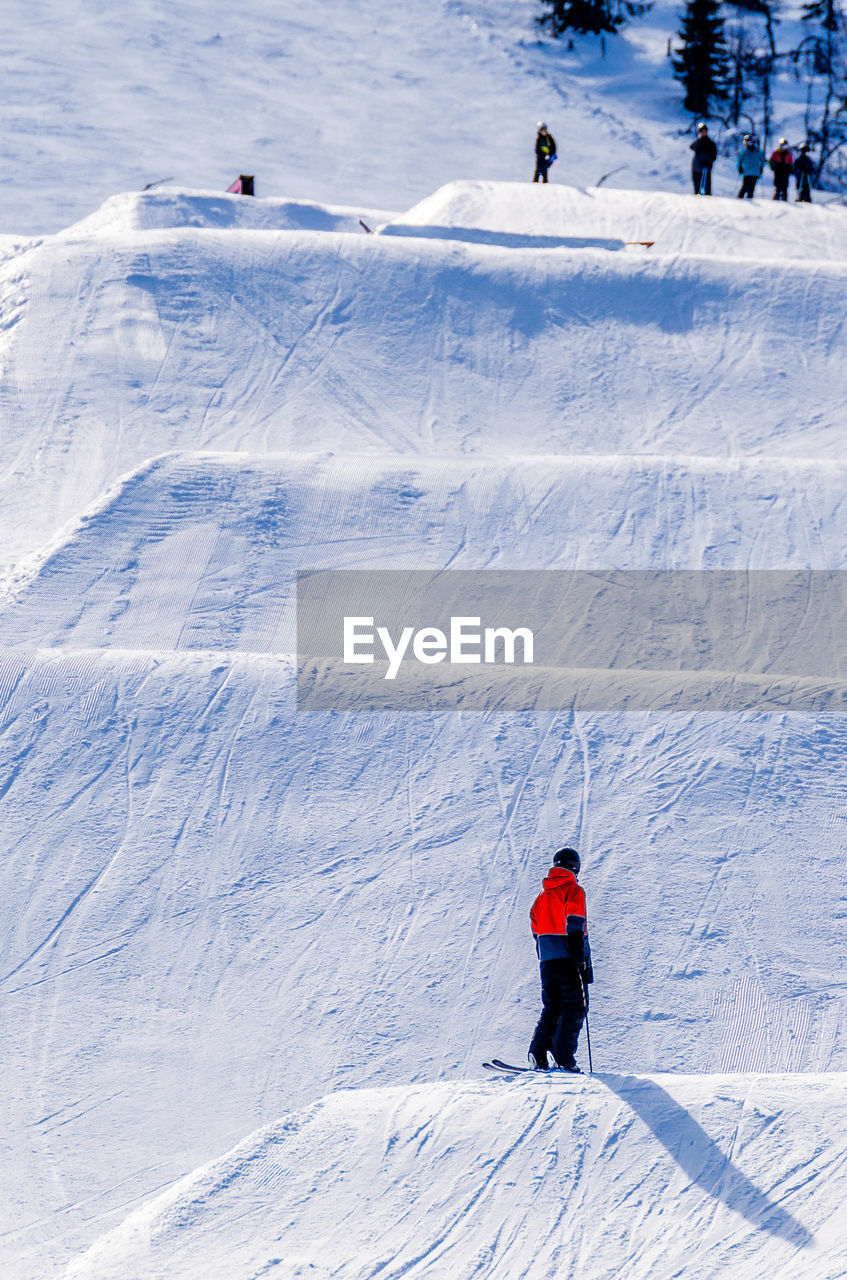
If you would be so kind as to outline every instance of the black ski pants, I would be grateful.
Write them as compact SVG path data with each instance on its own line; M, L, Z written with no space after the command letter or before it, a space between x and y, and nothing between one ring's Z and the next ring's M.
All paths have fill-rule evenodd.
M541 979L542 1012L528 1050L542 1066L551 1050L559 1067L574 1067L579 1035L587 1012L587 988L584 989L576 963L570 959L550 959L540 963Z
M796 200L800 202L812 203L811 194L811 188L809 182L802 182L798 187Z
M774 183L774 190L773 199L776 200L788 201L789 174L783 178L775 178Z
M758 179L758 175L744 175L742 178L742 185L738 193L738 198L754 198L755 189Z
M536 167L533 178L533 183L540 181L544 183L548 183L548 176L549 165L547 161L539 158L536 162Z
M694 194L711 196L711 165L698 168L692 166L692 179Z

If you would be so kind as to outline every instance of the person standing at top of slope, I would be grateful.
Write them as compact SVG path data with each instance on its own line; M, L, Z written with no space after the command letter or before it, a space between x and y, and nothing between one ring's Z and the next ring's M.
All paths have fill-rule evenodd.
M548 183L548 169L556 159L557 151L555 139L547 128L546 123L540 122L537 128L535 147L536 166L533 178L534 183L539 182Z
M703 122L698 125L696 140L690 145L690 149L694 154L692 164L692 181L695 194L711 196L711 171L717 157L717 148L715 143L709 135L707 124Z
M528 1059L531 1068L538 1070L560 1069L579 1073L575 1058L579 1036L588 1008L587 984L593 981L588 937L585 895L577 881L580 865L579 853L570 848L562 848L554 855L552 868L544 880L542 891L533 904L530 913L531 927L540 964L542 1011L529 1048Z
M809 144L805 142L799 146L798 154L793 167L797 188L796 201L811 203L811 181L814 170L814 163L809 154Z
M757 182L763 171L765 163L764 154L758 144L756 135L744 135L744 145L738 156L737 165L738 172L742 178L742 185L738 193L738 198L753 198Z
M774 177L774 200L787 201L789 183L794 163L794 158L790 149L787 139L781 138L769 161Z

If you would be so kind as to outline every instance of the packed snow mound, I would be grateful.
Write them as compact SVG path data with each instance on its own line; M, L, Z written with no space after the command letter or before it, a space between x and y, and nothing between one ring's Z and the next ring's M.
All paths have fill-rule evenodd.
M299 570L364 568L539 569L840 569L847 539L846 464L755 460L730 462L584 457L517 460L326 456L185 455L165 455L124 480L44 550L7 576L0 615L0 640L4 645L287 652L295 649L295 575ZM809 665L773 660L771 670L815 675L832 668L803 647ZM831 638L825 633L813 638L822 656L831 651ZM625 637L627 615L612 630ZM793 633L784 637L786 655L796 641Z
M226 1156L200 1169L133 1214L68 1268L64 1280L171 1280L248 1280L271 1274L283 1280L355 1280L442 1275L468 1280L481 1274L537 1280L579 1275L584 1280L671 1280L682 1275L700 1280L755 1280L778 1273L782 1280L836 1280L846 1274L843 1247L847 1081L844 1076L599 1076L587 1079L555 1078L336 1093L253 1134Z
M449 183L402 215L380 228L381 234L437 238L508 247L623 250L684 257L742 258L780 262L806 259L835 263L847 263L847 209L824 206L804 206L766 201L751 202L649 191L573 187L565 185L458 181Z
M127 232L187 227L202 228L261 230L303 230L365 233L359 219L373 226L395 215L376 210L324 205L312 201L251 197L226 193L202 192L170 188L147 192L129 192L111 197L95 212L61 233L63 238L76 239L94 235L112 235Z
M0 264L0 410L14 423L1 480L0 564L33 551L116 480L148 458L173 449L429 454L656 454L840 458L843 453L843 406L847 399L844 310L847 264L640 258L593 249L537 251L385 236L183 228L51 240Z

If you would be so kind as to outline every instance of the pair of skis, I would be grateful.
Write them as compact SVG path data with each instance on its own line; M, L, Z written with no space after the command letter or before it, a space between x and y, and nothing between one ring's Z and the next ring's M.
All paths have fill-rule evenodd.
M485 1069L492 1072L512 1076L527 1074L537 1076L563 1078L582 1075L578 1068L573 1071L557 1068L552 1071L542 1071L529 1067L514 1066L499 1059L495 1058L482 1064ZM588 1017L588 999L585 980L582 968L578 966L577 969L582 993L589 1064L589 1076L593 1074L590 1033Z
M572 1072L557 1069L553 1071L540 1071L527 1067L510 1065L496 1058L482 1063L484 1069L497 1073L507 1075L514 1075L529 1074L534 1076L545 1077L554 1076L558 1078L564 1077L579 1076L581 1072Z

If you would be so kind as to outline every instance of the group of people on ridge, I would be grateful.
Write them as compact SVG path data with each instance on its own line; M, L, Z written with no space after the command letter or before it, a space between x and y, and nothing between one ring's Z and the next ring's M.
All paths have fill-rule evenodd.
M802 143L795 158L786 138L781 138L768 163L774 175L774 200L787 201L790 177L795 176L798 201L811 203L811 180L814 168L807 143ZM707 125L702 123L698 126L696 140L689 146L693 153L692 168L692 181L695 195L711 195L711 170L717 158L717 146L709 134ZM737 169L742 181L737 198L753 198L756 185L764 170L766 161L756 134L746 134L737 161Z
M795 158L786 139L782 137L768 162L774 176L774 190L773 199L787 201L790 177L795 176L798 201L811 203L811 181L814 168L807 143L801 143ZM702 123L698 125L696 140L689 146L693 153L692 178L694 194L711 196L711 173L717 158L717 145L709 135L707 123ZM737 168L743 182L738 193L739 198L753 198L756 185L765 168L766 160L755 134L746 134L737 161ZM535 146L535 167L533 182L547 183L549 169L557 157L556 143L545 122L538 122Z

